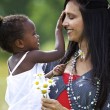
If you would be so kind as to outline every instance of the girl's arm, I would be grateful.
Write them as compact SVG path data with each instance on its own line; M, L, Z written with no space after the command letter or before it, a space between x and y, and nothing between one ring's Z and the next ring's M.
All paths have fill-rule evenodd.
M55 43L55 49L50 51L45 52L47 51L36 50L30 51L28 54L28 60L29 58L32 62L37 63L44 63L54 61L61 58L61 56L62 58L65 52L65 46L64 39L62 31L63 26L62 28L62 18L64 14L65 13L62 13L58 20L56 27L55 34L56 37L54 38L56 38Z

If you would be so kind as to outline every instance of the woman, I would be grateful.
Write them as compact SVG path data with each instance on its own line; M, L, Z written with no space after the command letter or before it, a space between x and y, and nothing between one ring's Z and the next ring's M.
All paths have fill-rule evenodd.
M62 24L67 31L69 42L67 51L64 57L61 61L61 63L66 63L67 65L62 76L58 76L56 79L56 86L52 87L51 86L50 97L51 99L47 99L43 98L42 101L42 109L51 110L105 110L110 110L110 56L110 47L109 49L110 43L110 31L110 26L109 22L110 16L110 9L108 9L108 4L107 0L67 0L65 1L64 10L64 15L63 24ZM56 99L58 100L53 100Z

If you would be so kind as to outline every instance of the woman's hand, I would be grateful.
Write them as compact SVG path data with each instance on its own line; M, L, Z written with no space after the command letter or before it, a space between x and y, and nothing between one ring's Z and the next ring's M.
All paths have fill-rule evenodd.
M55 66L52 71L51 71L44 76L47 78L52 78L53 76L62 75L64 72L66 65L67 64L62 64Z
M56 100L52 99L42 98L42 110L68 110L68 109L64 107Z
M53 74L54 76L61 75L63 74L66 66L66 64L62 64L55 66L53 69Z

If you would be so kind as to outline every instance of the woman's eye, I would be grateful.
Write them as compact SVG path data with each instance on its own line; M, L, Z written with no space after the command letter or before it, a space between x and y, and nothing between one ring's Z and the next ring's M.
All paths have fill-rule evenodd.
M69 16L68 14L69 19L74 19L75 17L75 16L70 14Z
M74 19L74 16L69 16L70 19Z

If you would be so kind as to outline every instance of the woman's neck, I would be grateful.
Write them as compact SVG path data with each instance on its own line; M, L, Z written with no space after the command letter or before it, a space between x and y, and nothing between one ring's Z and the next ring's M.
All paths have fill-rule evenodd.
M86 40L82 40L82 41L78 43L79 49L84 53L85 57L87 56L88 52L88 48L87 41Z

